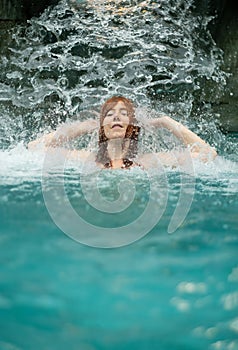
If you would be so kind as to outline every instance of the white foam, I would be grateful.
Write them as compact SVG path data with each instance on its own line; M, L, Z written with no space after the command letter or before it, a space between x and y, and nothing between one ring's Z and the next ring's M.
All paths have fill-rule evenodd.
M9 150L0 150L0 180L2 185L6 184L19 183L23 181L28 180L33 181L37 179L40 179L41 175L42 167L45 155L44 152L32 152L28 151L24 145L21 143L14 148Z
M45 155L45 151L30 151L20 142L15 148L8 150L0 150L0 179L2 185L12 183L18 183L27 180L31 181L40 180L44 163ZM203 163L196 160L193 162L194 170L194 177L201 179L215 181L217 180L221 182L228 183L229 181L229 189L232 191L237 191L238 185L238 163L226 159L219 156L212 162L208 163ZM80 172L83 168L78 160L74 162L66 162L64 169L73 169ZM181 171L179 169L174 169L168 168L163 170L168 173ZM131 171L133 172L138 173L136 168Z

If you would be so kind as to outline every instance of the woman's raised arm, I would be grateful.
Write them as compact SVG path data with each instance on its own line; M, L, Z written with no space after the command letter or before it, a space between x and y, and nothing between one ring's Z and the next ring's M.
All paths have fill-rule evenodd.
M88 133L92 132L100 126L97 121L93 119L90 119L82 122L78 121L60 126L57 130L43 136L35 140L28 143L28 149L33 150L39 146L48 147L58 147L63 145L64 143Z
M164 128L168 130L184 143L184 145L189 147L191 154L194 158L199 158L203 161L213 160L217 155L216 150L203 140L197 135L182 124L167 116L163 116L163 117L150 120L150 125L156 127Z

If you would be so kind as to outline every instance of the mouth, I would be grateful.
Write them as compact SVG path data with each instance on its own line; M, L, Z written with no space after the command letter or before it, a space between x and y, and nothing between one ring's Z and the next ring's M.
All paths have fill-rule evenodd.
M112 129L117 128L122 128L124 127L120 124L115 124L111 127Z

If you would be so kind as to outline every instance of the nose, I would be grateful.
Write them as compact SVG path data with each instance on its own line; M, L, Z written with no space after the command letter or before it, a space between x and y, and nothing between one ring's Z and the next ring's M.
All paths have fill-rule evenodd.
M115 112L113 119L113 121L117 121L120 120L119 113L120 112Z

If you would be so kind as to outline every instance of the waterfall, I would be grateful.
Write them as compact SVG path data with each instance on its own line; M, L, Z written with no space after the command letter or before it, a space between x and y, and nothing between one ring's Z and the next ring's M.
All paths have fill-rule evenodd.
M224 144L222 135L219 130L219 121L216 114L212 112L211 102L222 94L226 83L226 74L221 70L222 52L215 43L208 29L212 17L194 13L193 0L145 1L68 1L62 0L57 6L48 8L41 16L32 18L27 24L19 24L10 30L8 44L0 58L0 102L0 125L1 147L5 148L16 144L21 140L27 141L47 129L55 128L61 121L78 118L79 113L83 111L98 110L99 105L107 98L116 94L122 94L134 100L136 104L161 112L166 113L186 123L209 141L218 147Z

